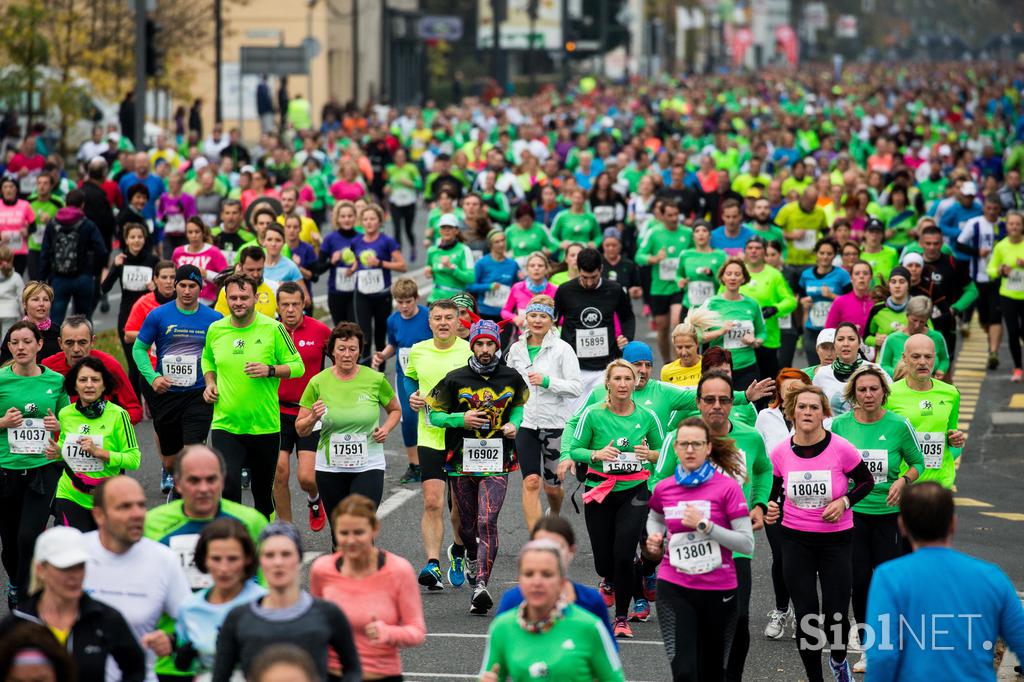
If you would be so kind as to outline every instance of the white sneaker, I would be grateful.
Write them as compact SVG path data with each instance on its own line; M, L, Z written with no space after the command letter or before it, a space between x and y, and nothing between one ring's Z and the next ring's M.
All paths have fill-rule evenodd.
M853 673L860 674L866 673L867 669L867 658L865 653L853 666L852 669Z
M854 628L850 630L848 641L848 646L847 648L848 652L862 652L863 650L859 638L857 629Z
M784 634L786 626L789 622L793 615L791 607L784 611L774 610L768 613L769 621L764 630L764 636L771 639L780 639Z

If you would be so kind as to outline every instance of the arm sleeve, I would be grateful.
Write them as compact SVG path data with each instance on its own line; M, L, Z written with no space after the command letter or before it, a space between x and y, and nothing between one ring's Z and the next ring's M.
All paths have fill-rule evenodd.
M120 278L122 270L122 266L118 265L112 265L109 270L101 285L101 289L103 293L107 293L110 291Z
M658 483L672 475L678 463L678 459L675 454L674 449L675 432L673 431L668 437L664 438L659 453L659 457L652 470L648 479L648 487L652 492Z
M947 422L947 432L951 430L957 430L959 427L959 417L960 395L958 390L955 395L953 408L950 411L950 415ZM948 445L952 457L954 460L959 458L962 453L962 448L956 448Z
M486 641L486 647L482 661L482 665L480 675L490 671L496 666L498 666L498 680L501 681L507 679L507 669L504 663L504 655L503 638L495 636L495 629L493 620Z
M208 330L203 350L201 361L201 368L204 374L211 372L216 373L217 367L213 347L211 342L212 340Z
M797 304L796 297L785 280L781 275L775 281L775 297L777 312L776 317L784 317L790 314L796 310Z
M465 428L465 413L450 413L438 411L434 409L429 409L429 420L432 425L439 428Z
M851 470L844 473L852 480L853 485L846 494L852 507L863 499L870 493L874 486L874 481L873 476L865 463L861 461Z
M326 602L319 602L329 607L329 619L331 623L331 637L329 643L337 655L342 667L342 674L339 682L362 682L362 672L360 660L356 648L351 626L341 609L334 605Z
M935 370L945 373L949 371L950 365L950 359L946 342L945 337L939 334L937 339L935 339L936 353Z
M230 682L232 676L239 659L239 651L237 635L237 623L242 607L237 607L228 614L221 627L217 637L215 658L212 676L212 682Z
M548 387L552 392L565 397L578 397L582 391L582 383L578 357L568 349L560 355L561 359L559 376L547 375Z
M514 293L510 293L500 313L501 318L510 322L515 319L515 297Z
M762 442L755 446L755 453L753 453L753 461L750 474L751 478L751 507L760 506L766 511L772 484L772 466Z
M150 344L145 344L137 338L132 347L132 358L135 362L140 373L147 383L151 386L156 378L159 374L152 366L149 356L149 352Z
M631 340L635 337L635 317L633 311L632 303L627 293L622 290L621 287L616 287L619 297L619 302L616 309L619 323L621 327L622 335Z
M595 680L599 682L621 682L625 679L618 651L611 639L609 632L598 620L592 624L587 632L595 641L593 645L593 655L591 659L591 672Z
M401 584L394 590L397 606L399 625L385 625L382 633L384 641L392 646L403 647L412 647L421 645L425 641L426 629L422 601L415 576L410 572L404 572L400 577Z
M754 311L754 324L755 338L762 341L766 340L767 336L767 329L761 309L756 302L752 302L752 306Z
M289 378L298 378L303 376L304 372L304 364L292 340L282 324L277 323L277 334L275 338L274 360L279 364L284 364L288 366L290 370Z
M106 624L109 629L108 633L111 644L109 654L114 660L121 672L121 678L123 682L143 682L146 678L147 670L145 654L138 642L137 638L120 613L112 608Z
M475 296L485 292L491 288L491 283L482 281L485 274L483 267L483 259L475 262L473 268L474 280L466 285L466 289Z
M990 279L994 280L998 279L1002 255L1002 241L995 244L991 257L987 266L987 273Z
M522 423L524 412L524 405L518 405L512 408L508 421L514 425L518 429Z
M410 394L414 393L419 390L419 382L415 379L407 375L403 375L403 386L407 394L412 395Z
M977 288L973 280L968 280L965 285L962 294L958 300L951 305L951 309L961 313L978 299L979 293Z
M731 520L730 524L731 528L727 529L719 524L714 524L708 536L718 542L721 546L741 554L751 554L754 550L754 542L751 519L744 515Z
M122 414L116 430L118 436L119 450L108 449L109 455L109 464L120 469L135 470L139 468L141 457L135 432L127 414Z
M919 476L924 473L924 466L923 455L911 426L909 422L905 420L905 427L900 444L902 460L907 463L908 467L916 469Z
M591 440L593 437L592 420L588 418L590 412L584 412L574 430L572 439L569 450L569 457L576 462L591 463L591 455L594 448L591 447ZM563 457L566 450L565 446L563 443Z

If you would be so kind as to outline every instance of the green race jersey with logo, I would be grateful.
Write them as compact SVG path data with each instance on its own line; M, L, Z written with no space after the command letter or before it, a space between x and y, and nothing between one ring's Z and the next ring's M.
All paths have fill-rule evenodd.
M947 442L947 432L958 428L960 395L956 387L932 378L932 388L926 391L916 391L909 387L905 378L892 384L892 391L887 403L888 409L907 419L914 430L924 461L924 471L918 481L934 480L949 489L954 485L956 476L955 461L961 455L961 449L950 446ZM909 468L905 463L901 468L901 476Z
M41 367L42 374L32 377L21 377L14 373L12 364L0 369L0 415L12 407L17 408L23 417L22 425L18 428L0 429L0 469L32 469L51 463L42 453L50 434L43 427L43 420L51 410L55 416L70 402L63 386L64 377L50 369Z

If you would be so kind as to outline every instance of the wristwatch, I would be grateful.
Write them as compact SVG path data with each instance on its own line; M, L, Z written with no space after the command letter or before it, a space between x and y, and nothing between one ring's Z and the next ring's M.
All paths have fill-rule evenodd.
M268 364L268 377L272 377L276 376L276 366L272 364Z
M697 526L697 530L705 534L709 534L712 524L710 520L705 518L698 522Z

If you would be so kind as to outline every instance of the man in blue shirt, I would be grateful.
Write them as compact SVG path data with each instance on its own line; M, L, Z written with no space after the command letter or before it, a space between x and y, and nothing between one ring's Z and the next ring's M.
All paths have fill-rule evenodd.
M712 231L710 244L713 249L722 250L731 257L735 256L742 257L747 241L755 235L748 227L741 225L742 216L739 202L734 199L727 199L722 204L721 213L723 224Z
M955 259L964 261L969 260L969 256L957 247L959 237L964 224L972 218L982 215L983 211L980 203L975 199L978 190L976 184L972 181L964 181L959 187L956 202L941 214L939 225L946 243L954 250Z
M1024 650L1024 611L1011 580L996 566L951 549L951 541L956 528L955 507L952 492L931 481L908 487L902 497L899 526L914 550L912 554L881 564L875 571L869 591L866 631L860 634L870 661L867 680L874 682L905 679L975 681L994 681L993 650L998 636L1019 656Z
M200 303L198 297L205 280L195 265L187 264L177 268L175 276L176 299L153 309L147 316L133 345L132 356L148 386L144 396L152 411L154 426L164 466L161 491L169 494L173 486L172 472L175 456L185 445L206 443L213 415L213 407L202 398L206 383L200 364L208 329L213 322L221 318L221 314ZM149 360L149 348L156 344L156 369Z
M150 221L156 218L156 204L159 198L166 190L163 179L151 172L149 158L146 152L138 152L134 159L134 172L130 172L123 175L118 184L122 195L127 197L127 190L135 184L140 183L146 186L149 192L149 199L142 212L143 217Z

